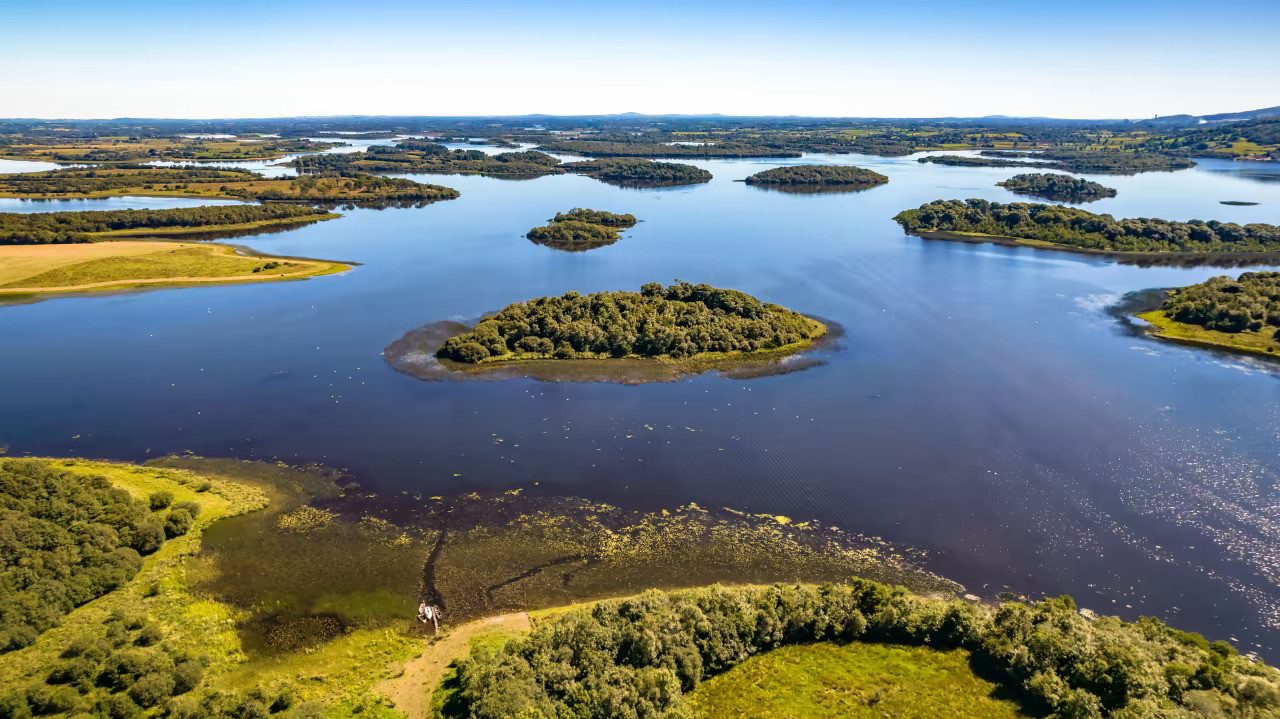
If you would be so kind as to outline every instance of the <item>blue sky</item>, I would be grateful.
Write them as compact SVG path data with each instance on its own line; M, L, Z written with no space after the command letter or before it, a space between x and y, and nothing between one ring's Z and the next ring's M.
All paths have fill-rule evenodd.
M154 0L3 0L0 16L8 27L0 52L0 117L249 117L350 114L702 113L846 116L977 116L990 114L1133 118L1185 112L1202 114L1280 105L1280 43L1269 37L1280 24L1280 0L1011 2L1006 0L837 2L828 0L610 3L573 1L448 3L391 0L186 3Z

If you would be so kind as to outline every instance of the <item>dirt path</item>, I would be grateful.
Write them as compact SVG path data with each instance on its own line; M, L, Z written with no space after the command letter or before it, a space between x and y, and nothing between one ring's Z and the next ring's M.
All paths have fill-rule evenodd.
M429 717L432 698L450 663L456 658L467 653L471 638L490 633L505 633L530 630L529 616L525 611L481 619L448 629L440 640L432 644L429 637L424 643L423 656L407 661L402 676L382 681L374 688L375 692L385 695L393 701L395 708L406 713L408 719L425 719Z

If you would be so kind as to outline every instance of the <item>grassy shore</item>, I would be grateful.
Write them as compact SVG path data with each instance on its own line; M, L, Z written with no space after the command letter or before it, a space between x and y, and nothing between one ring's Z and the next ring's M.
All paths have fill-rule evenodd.
M124 237L161 236L167 237L176 235L221 232L237 232L275 226L298 225L341 217L340 213L324 213L326 214L271 219L233 224L197 226L193 227L137 228L90 233L92 237L100 239L111 239Z
M929 648L855 642L848 644L823 643L783 647L751 658L735 668L703 682L689 696L690 702L710 719L826 719L895 717L901 719L930 719L944 716L956 719L1012 719L1025 716L1014 701L995 698L997 686L977 676L970 667L967 653L962 650L941 651Z
M108 290L146 286L267 281L310 277L346 271L350 265L331 261L245 256L237 254L235 248L227 245L146 241L121 241L81 244L0 246L0 295Z
M1249 331L1230 333L1207 329L1201 326L1178 322L1166 316L1164 310L1156 310L1135 315L1153 326L1148 333L1152 336L1189 345L1250 353L1275 358L1278 344L1272 328L1268 327L1261 332Z

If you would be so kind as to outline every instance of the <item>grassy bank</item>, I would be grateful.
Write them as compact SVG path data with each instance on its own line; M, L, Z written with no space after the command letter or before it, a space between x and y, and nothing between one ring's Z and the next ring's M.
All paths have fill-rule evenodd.
M350 265L328 261L242 256L228 245L143 241L121 241L80 244L0 246L0 294L52 293L162 285L200 284L212 282L255 282L312 277L348 270Z
M1202 326L1177 322L1167 316L1162 309L1135 315L1153 326L1148 332L1151 336L1190 345L1249 353L1276 358L1276 341L1273 328L1267 327L1260 331L1246 331L1235 333L1222 332L1208 329Z
M689 696L690 703L711 719L826 719L895 717L899 719L931 719L944 716L956 719L1012 719L1025 716L1015 702L996 698L998 686L977 676L970 666L968 653L960 649L941 651L926 647L860 643L843 644L821 643L785 647L751 658L731 670L703 682Z
M240 232L268 227L307 224L312 222L338 218L342 215L338 213L325 213L319 215L279 218L232 224L214 225L190 227L154 228L136 228L89 233L94 239L111 239L125 237L160 236L170 236L222 232Z

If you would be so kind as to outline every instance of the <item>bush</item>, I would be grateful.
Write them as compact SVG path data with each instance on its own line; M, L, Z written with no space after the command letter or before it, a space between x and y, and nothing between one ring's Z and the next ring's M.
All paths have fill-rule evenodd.
M294 696L291 688L284 688L270 705L270 712L275 713L286 710L293 706L294 702Z
M202 493L210 491L212 489L213 485L211 481L206 479L207 480L200 480L195 487L195 491Z
M130 546L140 554L146 555L152 553L161 547L165 538L165 532L160 522L150 521L137 526Z
M25 696L9 693L0 695L0 719L29 719L32 715L30 706Z
M246 699L239 704L233 712L235 719L268 719L270 712L263 702L257 699Z
M192 690L199 686L204 676L204 667L197 661L188 660L180 662L176 665L174 672L175 689L174 694L183 694Z
M163 638L163 631L157 623L151 622L147 622L140 630L135 640L136 645L144 647L152 646L159 643Z
M171 506L175 510L185 510L193 519L198 518L201 511L201 504L189 500L175 503Z
M80 704L80 697L78 692L66 686L51 686L42 684L33 686L28 690L27 699L33 713L38 716L68 712L77 708Z
M174 495L168 491L158 491L153 493L149 497L149 501L152 511L156 511L167 508L173 503Z
M143 714L142 710L127 694L121 693L106 698L102 703L102 708L108 719L136 719Z
M128 690L129 696L140 706L145 708L154 707L174 694L175 682L172 676L164 674L152 673L140 677Z
M182 509L175 509L168 514L165 520L164 531L166 538L171 539L184 535L188 532L193 522L192 516L186 511Z

